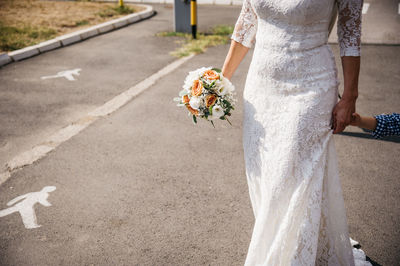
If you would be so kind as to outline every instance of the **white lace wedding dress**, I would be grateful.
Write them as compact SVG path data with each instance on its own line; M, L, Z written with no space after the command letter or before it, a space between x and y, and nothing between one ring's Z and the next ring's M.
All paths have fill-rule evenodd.
M339 84L334 56L327 42L329 24L333 15L334 5L338 5L338 34L341 56L360 56L360 44L362 0L244 0L243 6L231 38L247 47L255 46L243 93L244 104L243 143L247 180L255 221L245 265L285 266L292 265L370 265L363 256L363 252L352 248L350 243L345 209L337 166L337 161L330 122L332 110L337 101L338 89Z

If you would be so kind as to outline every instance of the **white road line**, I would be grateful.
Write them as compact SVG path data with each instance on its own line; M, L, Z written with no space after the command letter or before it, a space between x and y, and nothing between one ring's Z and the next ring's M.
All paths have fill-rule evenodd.
M371 4L367 3L364 3L362 9L362 14L366 14L368 12L369 6Z
M400 14L400 2L398 5L398 14Z
M78 120L71 124L61 129L39 144L15 157L6 164L7 171L0 173L0 185L10 178L12 172L36 161L42 158L61 144L77 134L99 118L110 114L118 109L150 87L159 79L170 73L187 61L194 57L194 53L190 55L176 60L136 85L123 92Z

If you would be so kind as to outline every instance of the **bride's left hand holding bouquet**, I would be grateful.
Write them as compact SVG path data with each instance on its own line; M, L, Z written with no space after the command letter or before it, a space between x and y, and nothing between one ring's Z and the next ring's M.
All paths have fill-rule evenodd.
M192 115L193 123L197 123L197 116L211 122L214 127L213 120L219 119L228 121L232 125L228 118L231 114L231 110L233 110L237 101L235 98L236 92L233 84L229 80L229 79L223 76L220 69L211 67L203 67L188 73L184 82L183 88L179 93L179 97L175 97L174 100L179 102L176 106L185 106L189 111L188 115Z

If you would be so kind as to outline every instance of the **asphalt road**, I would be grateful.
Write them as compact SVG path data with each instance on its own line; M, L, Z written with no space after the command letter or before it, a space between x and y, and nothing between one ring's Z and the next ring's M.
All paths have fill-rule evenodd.
M15 156L37 144L44 138L59 129L71 123L133 85L141 81L176 59L168 54L179 46L177 37L158 37L154 34L163 31L173 31L172 15L173 10L171 5L154 5L158 14L154 17L145 21L60 49L55 50L23 61L10 64L0 68L0 122L1 126L0 135L0 173L4 170L5 164ZM212 26L218 23L234 24L240 8L236 6L223 7L216 6L199 6L199 31L207 31ZM43 76L54 75L61 71L70 70L78 68L82 69L76 81L69 81L63 78L41 80ZM219 10L224 10L223 15L213 16Z
M17 212L0 218L0 265L243 265L254 221L245 177L241 138L242 98L232 117L233 127L220 122L215 129L203 121L194 126L184 110L178 108L173 101L188 71L205 65L221 66L229 46L223 45L196 56L122 108L106 118L99 120L39 161L16 172L0 188L0 210L7 209L6 203L20 195L41 190L44 186L56 186L56 190L49 193L48 201L53 205L46 207L39 204L35 207L39 228L26 230ZM0 88L1 155L3 161L34 144L49 133L67 124L140 81L175 59L167 54L177 46L173 39L153 36L156 31L171 30L172 11L168 6L154 5L159 14L153 18L66 48L56 50L0 69ZM375 140L359 129L349 126L344 134L335 136L336 145L351 237L361 242L362 248L371 259L382 265L395 265L399 262L400 224L399 138ZM363 45L357 110L365 115L399 111L400 46ZM214 24L235 23L240 7L199 6L201 30ZM75 82L59 79L42 81L39 77L74 68L83 68ZM251 57L252 49L232 79L240 97ZM332 44L340 73L340 61L337 44Z

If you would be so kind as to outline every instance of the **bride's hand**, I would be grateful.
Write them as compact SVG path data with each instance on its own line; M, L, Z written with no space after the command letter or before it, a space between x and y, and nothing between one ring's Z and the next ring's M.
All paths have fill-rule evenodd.
M356 100L342 98L335 106L332 113L332 122L333 134L336 134L342 132L345 128L347 126L351 123L352 119L352 115L355 111Z

